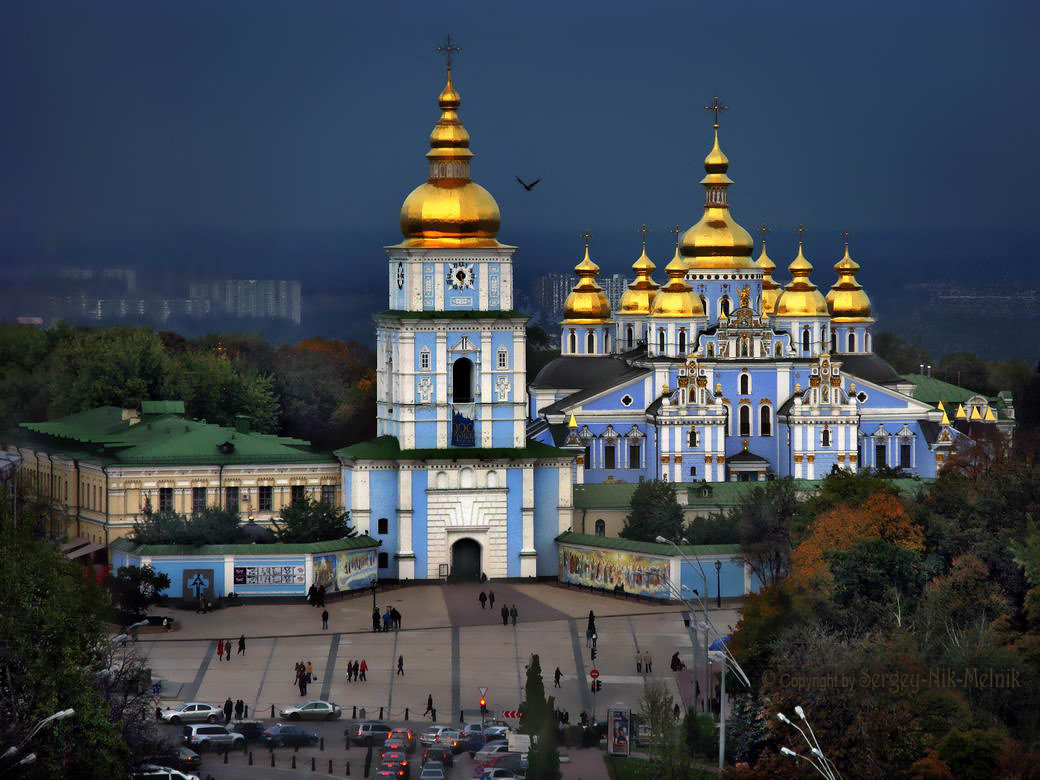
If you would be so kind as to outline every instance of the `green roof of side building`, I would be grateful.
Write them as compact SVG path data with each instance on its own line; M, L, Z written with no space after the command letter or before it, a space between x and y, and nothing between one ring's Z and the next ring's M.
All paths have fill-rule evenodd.
M21 424L20 429L0 436L0 441L81 460L110 464L143 465L211 465L247 463L331 463L336 461L330 454L313 451L305 440L252 432L186 418L180 400L142 403L142 416L138 417L118 407L106 406L66 416L53 421Z
M395 436L383 436L371 440L339 449L334 454L344 459L355 460L495 460L508 459L512 460L533 459L564 458L573 459L576 455L568 451L530 440L524 448L481 448L459 447L455 448L402 450Z
M979 396L987 399L991 407L998 410L1004 408L1004 401L998 397L993 397L974 391L923 374L906 374L901 377L916 386L911 396L917 400L934 405L943 402L963 403L972 397ZM953 410L947 410L952 415Z
M581 545L621 551L667 556L675 555L675 547L671 545L636 541L618 538L597 536L567 531L556 537L557 543ZM741 553L741 546L737 544L718 544L714 545L683 545L678 548L686 555L732 555Z
M122 551L141 556L173 556L272 555L329 553L377 547L382 543L366 535L360 535L355 537L337 540L309 543L236 544L191 546L187 545L137 545L127 538L116 539L110 546L111 550Z

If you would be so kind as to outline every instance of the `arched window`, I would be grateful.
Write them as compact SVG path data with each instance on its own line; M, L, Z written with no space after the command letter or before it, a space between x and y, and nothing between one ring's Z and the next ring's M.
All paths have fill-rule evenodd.
M776 357L782 357L782 345L779 341L775 343L774 353Z
M809 352L811 347L810 336L810 332L808 328L804 328L802 334L802 348L803 352Z
M679 354L685 354L686 350L686 334L685 330L681 329L678 336L678 348Z
M388 533L388 525L389 521L386 517L377 519L377 533L382 535Z
M587 339L586 352L589 354L595 354L595 337L593 332L589 331L587 334Z
M853 353L855 352L855 333L850 331L848 335L848 352Z
M864 352L871 352L871 335L868 333L864 333Z
M576 334L572 331L569 335L569 353L572 354L576 353Z
M828 427L824 427L821 436L821 446L826 447L831 446L831 433Z
M704 295L699 296L701 302L702 308L706 315L707 311L708 313L708 308L707 301Z
M700 446L700 436L699 432L697 428L691 428L689 432L689 437L688 439L690 448L696 448Z
M631 349L633 347L634 333L633 327L630 323L626 328L626 339L627 347Z
M730 313L731 309L731 304L730 300L727 296L723 296L720 302L720 311L721 315L728 317Z
M750 388L750 376L747 372L740 374L739 385L739 393L742 395L749 395L751 391Z
M659 329L658 336L658 349L659 353L664 354L666 350L666 335L664 329Z
M473 363L467 358L459 358L454 363L452 368L453 388L453 402L473 402L472 387Z
M611 350L610 337L610 333L608 330L604 330L603 338L604 350L604 354L609 354Z
M767 405L763 405L760 409L760 423L759 436L772 436L771 408Z
M830 335L831 353L837 353L837 333L832 330Z
M595 522L595 536L605 537L605 521L602 519L597 519Z
M750 422L751 412L750 407L746 405L741 405L739 408L739 431L738 435L743 436L751 436L751 420Z

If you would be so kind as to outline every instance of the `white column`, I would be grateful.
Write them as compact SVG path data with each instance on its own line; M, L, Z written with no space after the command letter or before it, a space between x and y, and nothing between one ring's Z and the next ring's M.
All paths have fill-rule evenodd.
M215 595L225 595L230 592L234 591L234 555L224 555L224 593ZM312 576L312 556L308 555L306 558L307 565L306 578L306 584L309 586Z
M480 385L481 393L480 402L477 407L481 425L481 447L490 448L492 444L491 417L491 404L494 399L492 384L493 375L492 332L484 330L481 334L480 352L481 356L480 364Z
M448 446L448 435L451 423L450 405L447 392L448 361L447 352L447 333L440 331L436 334L435 354L435 390L434 405L436 417L437 447L442 449ZM441 290L440 285L435 288Z
M399 485L398 493L399 497L398 520L399 525L398 540L398 551L399 579L415 579L415 557L412 548L412 531L413 515L412 492L412 469L403 465L398 471Z
M441 263L433 263L434 308L438 311L443 311L445 306L445 285L444 280L445 268L445 264Z
M524 577L532 577L537 575L537 553L534 542L534 469L532 464L524 464L522 468L522 501L521 505L522 525L522 547L520 553L520 575Z

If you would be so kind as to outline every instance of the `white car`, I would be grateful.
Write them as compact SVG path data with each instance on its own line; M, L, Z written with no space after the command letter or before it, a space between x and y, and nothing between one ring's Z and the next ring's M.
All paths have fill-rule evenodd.
M286 707L281 709L281 717L290 720L306 719L311 720L331 720L341 717L342 709L334 703L321 700L307 701L302 705Z
M424 746L430 746L437 743L437 739L441 732L451 729L447 726L432 726L424 731L419 738L420 743Z
M199 776L194 774L188 774L172 768L164 767L153 765L142 765L135 770L131 776L133 780L200 780Z
M195 702L188 702L177 707L163 711L160 716L163 721L175 724L199 722L217 723L224 720L224 713L222 708L210 704Z

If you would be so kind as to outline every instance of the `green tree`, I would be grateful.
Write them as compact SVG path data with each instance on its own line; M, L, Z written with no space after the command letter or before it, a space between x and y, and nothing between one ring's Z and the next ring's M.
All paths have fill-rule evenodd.
M781 581L788 574L792 546L791 537L791 527L799 509L799 504L793 481L789 478L769 482L762 486L756 486L742 496L737 506L727 514L729 524L737 530L744 560L761 582L768 585Z
M228 426L234 425L236 414L249 416L252 430L262 433L274 433L278 431L280 414L279 403L275 394L273 377L258 373L248 367L241 367L223 354L196 350L184 352L171 359L169 372L162 393L166 397L184 400L188 415L212 423Z
M853 631L869 630L881 623L888 625L902 625L911 615L926 578L918 552L879 538L869 538L859 542L849 549L825 554L833 579L834 587L832 602L837 608L834 614L841 626Z
M169 576L162 572L156 573L150 565L120 567L115 575L109 575L104 582L110 592L114 603L120 608L133 615L143 615L148 607L162 600L161 592L170 587Z
M894 367L899 374L920 373L921 364L926 366L932 363L932 358L927 349L920 345L911 343L893 333L887 332L878 332L873 339L873 347L876 354Z
M958 780L989 780L997 775L997 767L1003 745L1003 739L996 730L973 729L965 731L952 729L938 745L938 757L946 764Z
M304 543L337 540L356 536L356 531L350 523L349 513L329 504L308 499L293 502L281 510L281 518L272 520L279 540L283 542L295 542Z
M658 480L648 480L640 483L633 492L630 502L630 511L626 518L624 526L620 533L620 537L637 541L654 542L658 535L670 540L676 540L681 536L683 525L683 511L676 498L674 485Z
M561 776L558 743L558 729L554 720L551 716L555 709L555 697L549 697L545 704L546 710L550 713L550 717L545 717L538 732L538 739L532 745L528 753L528 771L526 776L536 780L560 780Z
M526 668L526 677L524 701L521 705L521 716L519 724L519 731L524 734L535 735L541 733L544 721L551 720L552 710L547 707L539 655L533 653Z
M650 743L648 752L651 756L651 770L653 777L663 780L685 780L690 777L691 767L690 755L675 715L675 702L664 683L656 679L646 685L640 698L640 716L650 730Z
M988 368L983 360L973 353L969 352L948 353L940 359L939 364L933 372L933 376L940 377L946 381L980 393L991 394L998 391L990 385Z
M174 512L154 512L147 508L142 517L135 521L130 537L135 544L160 544L197 546L213 544L233 544L241 541L241 529L237 513L215 506L206 508L190 516L181 515Z

